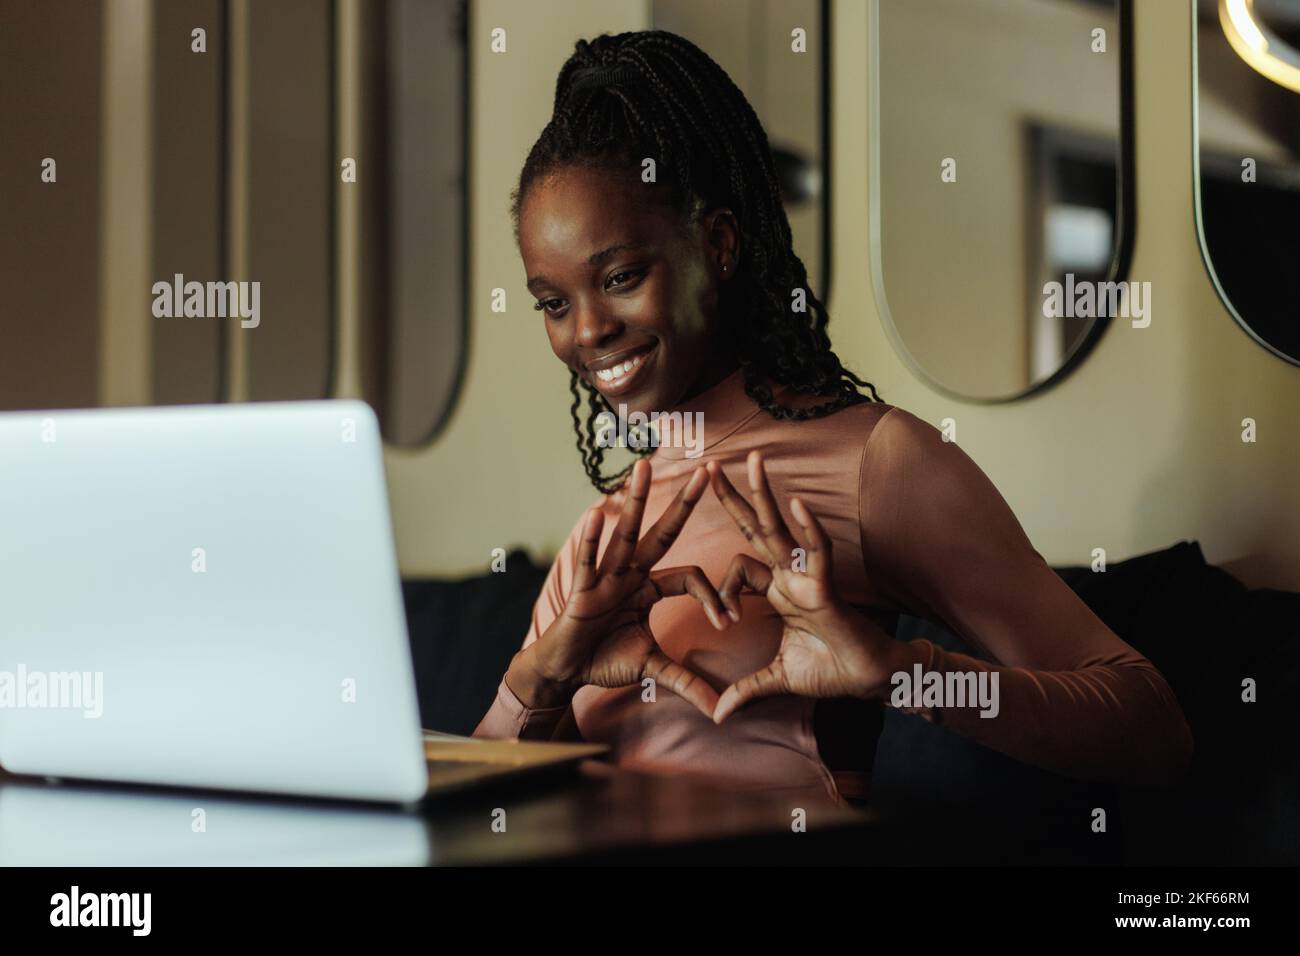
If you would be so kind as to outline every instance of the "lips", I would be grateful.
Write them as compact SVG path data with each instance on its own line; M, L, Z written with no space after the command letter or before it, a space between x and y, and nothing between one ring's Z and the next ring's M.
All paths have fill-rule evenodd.
M622 394L630 390L640 377L652 358L657 346L653 344L609 354L586 364L589 380L603 395L612 396Z

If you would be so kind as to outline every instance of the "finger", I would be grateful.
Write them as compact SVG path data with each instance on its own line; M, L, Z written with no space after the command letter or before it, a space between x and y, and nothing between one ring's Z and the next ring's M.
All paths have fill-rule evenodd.
M806 542L807 566L808 573L821 580L829 580L832 563L832 545L831 540L816 517L798 497L791 499L791 510L802 531Z
M761 453L756 450L750 453L747 459L747 473L753 504L758 517L759 529L769 550L780 562L781 566L789 568L798 544L786 525L770 487Z
M697 708L706 716L713 717L719 700L716 690L701 677L656 649L648 656L643 672L643 676L652 678L658 686L667 688Z
M704 492L708 484L708 473L702 467L696 469L687 483L679 492L663 515L646 533L636 548L634 560L637 566L646 569L653 568L674 543Z
M715 494L754 549L759 552L761 558L771 567L774 563L774 559L763 540L758 528L758 517L747 501L739 494L716 462L711 460L707 466Z
M756 672L746 676L725 689L718 701L713 717L716 724L720 724L731 716L739 708L756 699L789 693L780 664L773 663Z
M693 597L700 603L716 630L724 630L728 627L727 610L717 591L699 566L672 567L654 572L650 576L659 594L664 597L678 596L688 594Z
M591 589L596 584L596 561L604 518L603 513L599 507L589 509L584 523L577 556L577 566L574 577L573 592L577 593Z
M752 556L738 553L733 559L725 575L719 590L719 596L728 614L734 621L739 622L741 618L739 595L743 586L757 593L765 594L772 583L772 572L770 567Z
M627 487L628 493L614 531L599 569L602 575L620 576L628 570L640 535L640 527L650 486L651 468L646 459L639 459L634 465Z

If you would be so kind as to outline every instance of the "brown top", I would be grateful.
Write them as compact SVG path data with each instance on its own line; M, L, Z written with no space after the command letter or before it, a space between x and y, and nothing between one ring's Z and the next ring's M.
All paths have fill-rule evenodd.
M762 449L773 491L790 528L789 499L797 494L817 516L833 541L835 581L841 598L882 622L899 611L940 623L999 663L992 664L918 640L930 671L998 673L998 713L987 719L976 706L928 708L935 723L1013 757L1070 776L1127 783L1165 782L1184 770L1193 748L1190 731L1172 691L1152 664L1109 629L1042 559L997 489L960 447L905 409L881 403L864 403L815 420L778 422L745 396L739 371L680 409L704 414L704 450L662 446L652 456L653 478L642 528L649 528L698 465L716 459L736 487L746 490L745 459L750 449ZM692 773L746 789L826 790L838 800L841 792L820 753L813 731L814 700L788 696L754 701L719 726L674 694L661 688L654 702L643 702L641 686L607 689L587 686L574 696L569 716L583 739L609 744L617 763L633 768ZM692 598L664 599L651 610L650 625L665 653L695 670L719 689L770 662L780 644L781 621L762 595L744 595L742 622L718 633ZM697 564L717 585L734 555L751 549L713 493L707 492L659 567ZM551 737L569 709L526 710L503 680L496 700L474 734L484 737ZM525 644L537 639L562 610L573 578L581 519L556 557L535 606ZM603 555L622 503L622 494L604 498Z

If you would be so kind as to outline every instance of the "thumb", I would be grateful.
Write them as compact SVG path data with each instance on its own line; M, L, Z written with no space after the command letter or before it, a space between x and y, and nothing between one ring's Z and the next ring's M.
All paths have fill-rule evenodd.
M762 669L742 678L725 689L719 700L713 715L715 724L721 724L734 712L752 700L789 693L783 669L777 660Z

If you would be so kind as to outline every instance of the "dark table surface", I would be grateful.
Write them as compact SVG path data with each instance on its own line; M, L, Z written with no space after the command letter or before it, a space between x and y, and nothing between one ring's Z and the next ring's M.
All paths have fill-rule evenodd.
M596 760L538 778L509 781L428 800L419 807L403 809L345 803L66 781L57 782L0 775L0 865L115 866L156 865L439 865L580 862L816 862L843 856L855 833L871 825L874 813L838 806L828 799L724 791L684 778L633 773Z
M726 791L684 777L641 774L591 759L578 766L431 798L415 808L395 808L366 804L13 777L0 772L0 866L495 865L567 863L988 865L1009 864L1113 864L1121 861L1121 832L1092 833L1089 817L1072 806L989 805L964 801L959 794L883 794L862 810L834 804L829 797Z

